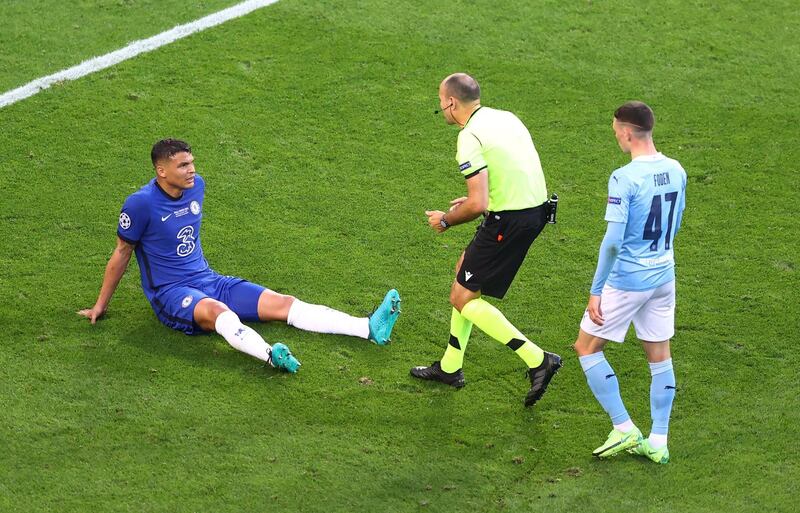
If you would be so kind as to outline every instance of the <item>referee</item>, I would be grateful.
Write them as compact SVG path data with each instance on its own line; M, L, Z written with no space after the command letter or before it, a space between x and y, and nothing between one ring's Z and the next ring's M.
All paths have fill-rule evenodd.
M452 306L450 339L442 359L427 367L413 367L410 375L422 379L439 381L457 388L464 387L463 358L473 324L492 337L512 349L528 366L527 374L531 385L525 400L525 406L531 406L540 399L549 383L562 364L558 355L544 351L532 342L504 317L502 312L482 298L482 294L498 298L504 297L533 242L546 224L547 208L547 192L539 158L527 128L513 113L480 106L480 86L475 79L465 73L457 73L444 78L439 87L440 109L447 123L460 125L456 158L467 185L467 196L453 200L448 212L426 211L429 225L439 233L485 215L473 239L460 257L456 266L456 278L451 288L450 299Z

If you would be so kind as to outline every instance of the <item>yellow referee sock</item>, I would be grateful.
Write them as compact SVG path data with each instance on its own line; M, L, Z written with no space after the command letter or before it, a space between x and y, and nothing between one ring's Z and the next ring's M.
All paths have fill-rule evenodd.
M544 360L544 351L530 341L515 327L510 323L498 309L481 298L477 298L468 302L461 310L461 316L470 321L488 335L511 348L531 368L538 367Z
M472 329L473 323L464 317L453 307L451 317L450 340L440 363L442 370L449 373L455 372L462 368L464 354Z

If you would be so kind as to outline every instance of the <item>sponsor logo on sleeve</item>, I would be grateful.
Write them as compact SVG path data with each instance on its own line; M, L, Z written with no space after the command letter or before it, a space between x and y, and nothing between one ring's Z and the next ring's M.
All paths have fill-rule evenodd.
M619 197L608 196L608 203L611 204L620 205L621 203L621 198Z
M463 171L472 167L472 165L470 161L467 161L459 166L460 171Z
M120 214L119 219L119 226L124 230L126 230L130 228L132 224L132 222L128 214L124 212Z

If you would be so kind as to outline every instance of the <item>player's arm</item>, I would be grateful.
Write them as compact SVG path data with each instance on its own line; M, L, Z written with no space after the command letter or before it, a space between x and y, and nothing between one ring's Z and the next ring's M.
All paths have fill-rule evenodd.
M467 189L467 196L451 201L452 206L450 211L446 213L439 211L425 211L428 218L429 225L438 232L442 232L447 229L442 223L443 217L447 226L458 225L475 219L485 212L488 207L488 175L485 169L466 179Z
M88 318L94 325L97 320L105 314L109 303L128 265L135 246L132 244L122 239L118 236L117 244L112 255L109 260L106 267L100 293L94 306L89 309L80 310L78 314Z
M685 208L686 192L686 175L684 170L683 175L683 187L681 191L680 199L680 203L675 221L674 234L677 234L680 228Z
M589 302L587 308L590 318L596 325L602 325L604 321L602 314L600 298L603 287L613 267L622 246L625 231L626 223L614 222L608 222L607 230L600 247L597 267L591 288Z

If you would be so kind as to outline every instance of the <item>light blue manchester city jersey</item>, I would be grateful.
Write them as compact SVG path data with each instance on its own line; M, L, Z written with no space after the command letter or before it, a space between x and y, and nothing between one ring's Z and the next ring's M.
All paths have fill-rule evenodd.
M621 249L607 281L610 286L620 290L640 291L654 289L674 279L674 254L673 241L678 230L685 205L685 195L687 179L686 173L678 161L659 154L637 157L625 166L614 171L609 180L608 189L609 193L605 221L626 223L625 233Z

